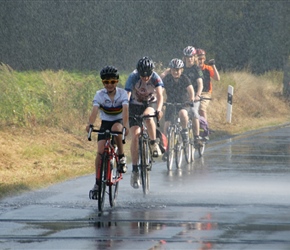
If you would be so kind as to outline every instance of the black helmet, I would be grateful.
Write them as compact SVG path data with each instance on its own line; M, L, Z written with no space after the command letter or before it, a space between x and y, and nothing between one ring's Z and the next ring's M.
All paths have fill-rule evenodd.
M182 60L180 59L175 58L170 61L169 66L170 68L174 68L179 69L184 67L184 64Z
M119 74L117 68L116 68L113 66L107 66L103 68L100 72L100 76L102 80L106 79L113 78L119 79Z
M136 67L138 72L142 77L151 76L152 72L153 74L154 65L153 61L148 57L142 57L138 62Z

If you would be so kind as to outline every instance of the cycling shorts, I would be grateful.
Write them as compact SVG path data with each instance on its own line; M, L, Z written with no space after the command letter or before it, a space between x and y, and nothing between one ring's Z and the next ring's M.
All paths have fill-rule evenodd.
M130 102L129 107L129 123L130 129L133 126L138 126L138 122L133 118L131 118L135 115L139 115L143 114L147 107L153 107L154 109L155 103L143 104L144 105L132 104Z
M116 123L120 123L123 124L122 119L117 119L119 120L111 121L106 121L102 120L101 125L99 130L111 130L112 126ZM103 140L105 140L105 134L98 134L98 141Z

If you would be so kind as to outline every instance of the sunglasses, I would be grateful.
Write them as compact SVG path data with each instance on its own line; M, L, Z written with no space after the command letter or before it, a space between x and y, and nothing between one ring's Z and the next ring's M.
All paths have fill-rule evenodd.
M102 80L103 84L114 84L118 83L118 80L114 79L112 80Z

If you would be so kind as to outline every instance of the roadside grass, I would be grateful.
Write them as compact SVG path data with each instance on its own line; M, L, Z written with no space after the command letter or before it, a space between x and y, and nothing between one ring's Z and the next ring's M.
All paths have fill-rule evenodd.
M25 191L43 187L62 181L80 176L94 173L94 161L96 149L96 135L93 135L93 142L88 142L85 127L91 108L91 103L96 90L101 87L97 72L68 72L64 71L22 72L16 72L8 66L1 64L0 69L0 86L2 91L0 95L0 159L0 198L10 195L14 195ZM210 127L214 132L210 136L211 140L217 139L264 127L285 123L290 121L289 105L282 99L282 72L269 72L260 76L256 76L244 71L242 72L221 72L221 82L214 82L212 99L208 112L208 120ZM231 84L234 88L232 122L226 123L227 101L227 86ZM124 147L129 163L131 159L129 151L130 143L130 135ZM120 86L124 86L128 74L121 74ZM101 121L97 120L96 125Z

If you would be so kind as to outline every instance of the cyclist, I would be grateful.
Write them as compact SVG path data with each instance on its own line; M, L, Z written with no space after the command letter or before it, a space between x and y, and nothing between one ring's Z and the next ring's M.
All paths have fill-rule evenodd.
M194 102L193 115L194 135L194 139L195 143L199 143L201 138L199 135L199 130L200 126L199 119L199 111L200 101L199 103L200 98L203 88L203 74L201 70L197 64L196 63L196 49L192 46L187 46L183 51L184 56L183 59L185 63L184 74L189 77L193 86L195 94L195 96L194 100L198 102Z
M184 62L180 59L175 58L170 61L169 66L170 70L170 74L168 74L163 78L164 86L166 93L167 99L166 101L171 103L180 102L192 101L193 103L194 97L194 90L191 82L188 77L183 74L184 66ZM188 132L187 128L188 120L188 109L185 107L179 107L177 110L179 115L182 128L181 134L184 142L188 142ZM165 117L164 130L166 132L171 122L174 122L173 117L174 107L168 106L166 109ZM163 160L166 160L166 154L164 154Z
M129 132L129 124L128 97L127 92L123 89L117 87L119 80L119 74L117 69L113 66L106 66L100 71L100 75L104 88L97 91L94 97L93 102L93 107L89 119L89 123L86 127L86 131L88 132L90 127L95 123L99 111L101 120L100 130L104 130L108 129L114 131L122 131L123 127L127 128L126 129L126 136ZM99 163L100 165L101 156L104 150L105 140L105 135L98 134L98 148L95 162L96 176L96 181L94 186L92 190L90 190L94 192L93 199L97 199L97 195L99 180L100 172ZM115 136L115 141L118 147L118 152L120 163L118 167L118 171L125 173L127 169L126 162L126 158L124 154L124 150L122 140L122 135Z
M218 71L215 65L215 61L216 60L212 59L208 61L208 66L205 62L206 58L206 54L205 50L201 49L197 49L198 64L201 69L203 72L204 77L203 86L202 96L205 97L210 98L212 94L212 85L211 78L217 81L220 81L220 76ZM202 116L207 120L207 109L209 105L210 100L203 100L200 105L199 113Z
M128 93L129 101L129 115L131 116L144 114L145 115L152 114L156 111L160 120L162 116L163 96L163 82L159 75L154 70L154 62L148 57L143 57L138 62L136 68L129 76L125 85L125 89ZM139 188L140 182L138 167L138 140L140 132L140 128L134 119L129 118L130 133L132 137L131 148L132 165L131 184L132 188ZM156 125L152 117L146 121L146 124L150 141L150 147L154 157L160 156L161 152L158 144L156 140Z
M190 116L194 117L193 118L194 136L194 143L199 143L201 138L199 135L199 127L200 129L199 119L200 115L199 114L199 110L200 102L199 102L203 87L203 73L202 71L196 63L196 49L192 46L187 46L183 51L183 60L185 65L183 73L185 75L190 79L193 86L195 95L194 100L195 101L193 110L191 108ZM170 72L170 69L166 69L161 75L162 79L163 78Z

